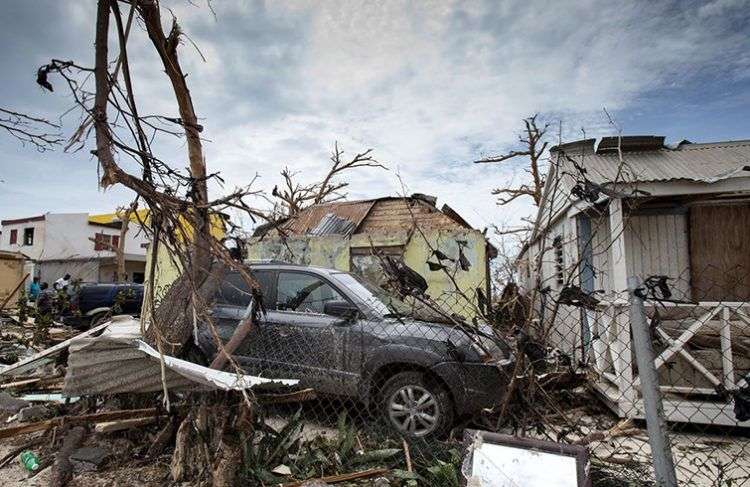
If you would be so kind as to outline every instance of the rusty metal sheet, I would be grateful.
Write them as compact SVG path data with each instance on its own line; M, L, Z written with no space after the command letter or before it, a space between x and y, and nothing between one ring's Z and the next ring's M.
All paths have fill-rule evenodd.
M288 234L300 235L309 233L312 229L316 228L328 214L332 214L341 219L344 219L352 222L356 229L366 216L377 200L363 200L359 201L339 202L316 205L304 210L284 224L283 228Z

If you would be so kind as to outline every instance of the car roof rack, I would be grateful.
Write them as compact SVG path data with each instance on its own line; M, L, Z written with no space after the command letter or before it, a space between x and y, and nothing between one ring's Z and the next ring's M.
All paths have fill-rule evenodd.
M244 261L245 264L272 264L291 265L295 265L294 263L286 261L275 259L249 259Z

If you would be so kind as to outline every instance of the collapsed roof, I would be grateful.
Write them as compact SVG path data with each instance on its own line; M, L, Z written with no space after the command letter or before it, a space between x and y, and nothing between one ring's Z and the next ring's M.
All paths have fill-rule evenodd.
M410 229L415 222L423 229L474 229L448 205L437 208L437 198L417 193L407 197L387 197L365 200L333 202L314 205L301 211L281 224L278 228L287 235L310 235L314 236L335 235L347 236L357 233L371 233ZM266 225L257 228L253 236L260 237L271 229Z

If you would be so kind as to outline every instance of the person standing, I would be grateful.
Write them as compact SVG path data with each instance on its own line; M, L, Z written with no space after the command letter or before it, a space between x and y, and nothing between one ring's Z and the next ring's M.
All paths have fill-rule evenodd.
M63 289L67 286L69 285L71 276L69 275L71 274L66 273L64 277L60 278L53 283L53 288L58 291Z
M34 301L37 299L41 290L40 285L40 281L39 277L34 277L30 285L29 290L29 300Z

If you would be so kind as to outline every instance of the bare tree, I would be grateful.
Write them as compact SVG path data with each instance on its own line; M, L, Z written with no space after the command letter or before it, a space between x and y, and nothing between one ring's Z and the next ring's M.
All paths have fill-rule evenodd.
M502 155L483 158L473 162L478 163L499 163L518 158L528 157L528 167L524 170L530 174L532 179L531 184L523 184L514 188L497 188L491 193L498 196L498 205L505 205L520 197L528 196L532 198L536 206L540 205L545 182L545 178L541 171L540 162L548 145L544 139L549 123L540 128L537 123L538 113L523 120L525 128L518 138L524 149L519 150L512 150Z
M127 234L130 228L131 219L137 210L137 200L131 203L127 208L123 207L117 209L117 215L120 220L120 224L118 240L116 245L100 237L89 238L89 240L106 248L106 249L115 253L115 267L114 282L119 283L124 282L127 277L125 262L125 246Z
M63 141L59 133L60 126L49 121L43 118L32 116L0 107L0 128L4 130L13 137L17 139L24 145L29 144L36 148L39 152L44 152Z
M212 230L219 224L232 230L232 222L223 216L229 210L241 210L252 218L269 219L267 213L251 207L245 199L259 194L249 185L235 189L227 195L211 200L207 192L208 181L212 179L223 185L221 177L207 171L200 125L178 54L182 31L174 16L168 33L163 30L160 6L157 0L98 0L96 18L94 67L86 67L71 61L55 59L40 67L37 73L37 83L51 91L53 87L49 76L58 76L65 82L77 107L82 111L82 123L74 132L69 145L77 150L86 145L89 134L96 136L94 154L100 166L100 184L104 189L117 184L130 188L148 209L147 221L141 222L152 243L146 314L150 317L150 324L144 335L162 353L180 354L200 322L205 323L214 338L219 353L212 366L220 369L227 361L239 372L239 367L231 358L232 351L253 326L256 318L254 313L239 323L231 340L225 346L219 339L209 309L217 287L227 269L236 269L252 289L259 287L245 266L233 259L220 237ZM134 17L145 30L170 84L178 114L142 114L137 100L128 57L129 28ZM156 306L154 283L156 257L164 246L182 273ZM184 171L179 164L170 164L154 153L161 136L181 136L186 142L188 168ZM231 462L213 472L213 483L224 485L239 465ZM242 455L239 444L214 445L221 454L233 459ZM118 63L110 63L109 47L112 21L119 49ZM235 424L230 418L238 413L233 409L226 412L227 421L220 424L218 438ZM123 161L129 159L140 165L140 174L127 170ZM121 3L130 9L125 23L120 12ZM175 453L175 461L184 466L187 460ZM200 474L211 471L211 465L196 469ZM123 223L130 220L131 210L123 213ZM190 415L184 426L190 431L193 427ZM164 401L169 405L169 395L164 384ZM93 76L93 92L87 82Z
M276 185L271 194L280 201L286 216L293 216L309 206L326 202L335 201L347 197L341 191L348 186L348 182L336 181L336 178L345 172L362 167L375 167L387 170L387 167L372 157L372 148L357 154L350 160L343 159L344 152L336 141L330 159L331 165L328 171L320 181L304 185L294 180L298 173L291 172L288 168L284 168L281 172L284 182L281 189Z

